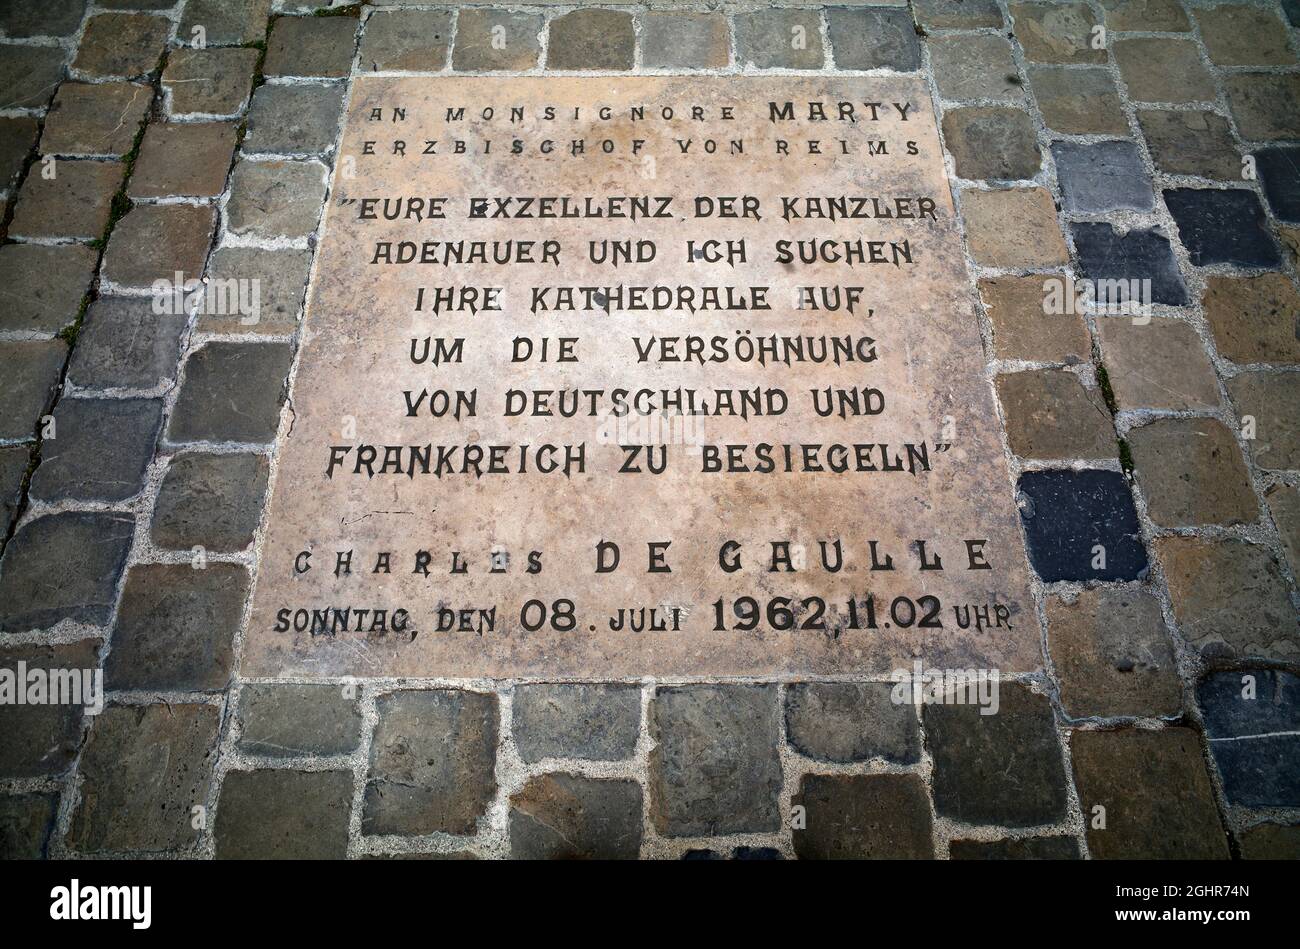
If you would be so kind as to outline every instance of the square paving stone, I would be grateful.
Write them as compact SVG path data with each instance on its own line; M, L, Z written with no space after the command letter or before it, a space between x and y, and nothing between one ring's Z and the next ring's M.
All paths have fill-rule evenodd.
M212 197L221 194L224 190L237 138L237 126L232 123L195 123L155 122L148 127L128 187L131 198L154 198L170 196Z
M1300 805L1300 770L1292 766L1300 752L1300 677L1282 670L1244 669L1213 673L1200 682L1196 691L1212 755L1223 781L1225 798L1232 805L1251 807L1294 807Z
M924 784L918 776L910 774L842 775L805 774L792 804L806 809L806 825L793 831L793 847L799 859L933 859L932 820Z
M1100 134L1127 135L1129 130L1115 84L1108 70L1102 67L1083 68L1043 65L1035 65L1028 68L1030 83L1045 124L1050 130L1070 134Z
M638 738L641 714L641 692L638 686L611 684L539 684L516 686L513 701L513 737L522 761L533 763L549 757L594 760L620 760L632 757Z
M120 156L130 152L139 126L145 121L153 96L153 89L146 84L128 82L84 83L68 82L62 84L47 115L41 141L42 155L101 156Z
M1028 471L1019 480L1021 518L1025 529L1030 560L1037 574L1045 581L1131 580L1144 578L1148 564L1131 495L1123 476L1118 472L1086 469ZM1104 561L1098 557L1097 546L1104 548Z
M158 67L171 30L171 23L163 17L136 14L102 13L90 18L85 27L72 68L92 77L140 78L148 75Z
M1131 98L1140 102L1162 102L1179 103L1216 100L1216 92L1213 78L1201 63L1196 43L1189 39L1136 37L1115 40L1112 45L1113 54Z
M958 34L932 37L928 41L931 65L942 100L967 101L977 99L994 99L1019 102L1024 96L1009 41L1001 36L981 34Z
M0 246L0 287L4 287L5 306L0 309L0 330L52 335L74 322L94 274L99 254L92 248L82 245L62 245L52 246L13 243Z
M40 3L25 3L20 0L14 0L0 5L0 28L9 38L26 38L40 36L65 37L77 32L89 0L44 0Z
M1149 294L1134 295L1130 298L1149 298L1150 303L1182 306L1188 302L1188 295L1167 237L1155 229L1134 229L1122 234L1110 223L1075 223L1070 226L1083 276L1095 283L1106 281L1150 281Z
M788 739L796 751L808 758L842 763L866 761L876 758L901 764L918 762L920 753L919 723L910 694L903 696L904 701L895 701L895 686L889 683L796 683L789 686L786 693L785 720Z
M1258 197L1254 192L1242 189L1227 190L1207 189L1172 189L1164 191L1165 202L1176 223L1181 241L1187 249L1192 263L1197 266L1221 264L1253 268L1276 268L1281 262L1279 251L1268 232L1266 218Z
M20 526L9 543L0 566L0 631L17 632L52 627L64 620L100 626L107 624L116 601L117 581L126 562L134 535L134 518L129 515L112 513L67 512L39 517Z
M1022 458L1050 459L1115 457L1116 439L1111 417L1099 389L1085 389L1078 375L1068 370L1037 370L998 375L997 388L1006 421L1008 442L1012 451Z
M216 221L215 209L204 205L171 204L167 205L137 205L117 223L104 256L100 276L116 285L129 288L150 288L158 281L177 283L176 274L182 274L181 283L197 278L203 271Z
M1231 111L1242 139L1248 141L1294 140L1300 138L1300 74L1235 72L1225 74L1223 81Z
M32 476L30 493L33 498L48 501L120 501L136 496L143 486L145 472L152 457L162 419L163 403L161 399L107 399L63 398L54 411L55 436L43 440L40 464Z
M961 197L961 210L971 255L979 265L1012 269L1060 266L1068 262L1068 252L1057 221L1056 210L1051 194L1043 188L998 190L964 190Z
M48 179L39 174L29 174L19 194L9 230L10 238L67 238L83 240L95 240L102 237L109 220L112 197L120 187L124 171L122 163L114 161L58 160L55 166L55 178Z
M534 777L510 798L509 830L512 859L530 860L583 859L635 859L639 856L642 833L642 789L636 781L625 779L602 779L552 772Z
M969 840L951 840L949 850L951 860L1067 860L1080 859L1079 844L1073 837L1051 836L999 840L995 841Z
M58 795L53 793L0 794L0 860L37 860L44 858L58 804Z
M64 75L69 53L60 46L0 45L0 91L0 103L4 109L31 108L45 108L50 101Z
M188 565L145 564L133 567L128 571L105 671L106 686L112 690L221 691L229 684L234 662L233 641L240 622L249 581L245 567L234 564L212 563L200 570Z
M1250 485L1250 479L1234 436L1223 424L1213 419L1194 418L1190 419L1160 419L1130 430L1128 436L1136 467L1136 476L1146 498L1149 515L1161 527L1186 527L1214 524L1226 525L1257 522L1259 515L1258 502Z
M1176 0L1099 0L1105 12L1105 24L1108 29L1114 31L1182 32L1190 31L1191 25L1186 14Z
M248 116L248 133L242 145L243 152L252 154L265 153L314 156L332 151L339 132L339 120L342 107L344 88L341 84L299 85L263 85L255 92Z
M229 771L222 784L214 827L215 857L221 859L336 860L346 858L353 791L353 775L345 770L308 772L276 769L247 772Z
M1131 142L1110 141L1086 144L1058 141L1051 146L1066 210L1081 214L1095 214L1116 210L1151 211L1154 202L1151 181L1136 145Z
M1214 7L1194 10L1202 38L1212 63L1223 66L1238 66L1291 65L1296 63L1296 57L1289 47L1286 28L1276 14L1271 11L1245 4L1225 4Z
M723 15L696 13L652 13L643 15L641 24L642 64L648 68L685 69L723 68L730 64L730 31L727 18Z
M652 708L650 729L655 745L649 757L650 816L658 832L666 836L708 836L735 833L776 831L781 823L779 796L783 778L778 751L777 691L774 685L696 685L657 689Z
M1072 759L1090 854L1095 859L1229 859L1227 840L1214 801L1212 789L1196 732L1179 727L1156 730L1130 728L1117 731L1075 731L1071 739Z
M1214 113L1202 111L1163 111L1139 110L1137 116L1154 162L1159 170L1167 174L1188 175L1226 181L1240 180L1243 168L1242 161L1226 119Z
M1001 682L997 694L998 704L993 714L975 704L924 704L922 711L928 745L934 760L933 789L936 813L965 823L1025 826L1054 823L1065 818L1067 803L1066 780L1063 759L1049 700L1014 682Z
M22 485L30 459L31 451L28 445L0 448L0 533L7 537L9 528L17 515L22 493Z
M1041 163L1033 120L1028 113L1018 109L995 107L970 107L949 110L944 114L942 123L946 147L954 157L956 174L960 178L1011 180L1033 178L1040 169Z
M1243 860L1293 860L1300 859L1300 825L1284 825L1268 823L1256 825L1245 830L1238 837Z
M825 63L819 16L816 10L767 9L737 15L733 18L737 65L764 68L821 69Z
M187 550L197 546L213 552L228 553L246 550L253 542L268 481L269 462L265 456L251 453L220 454L184 453L172 459L159 491L151 527L152 542L163 548Z
M1285 276L1278 274L1264 274L1259 276L1242 278L1212 276L1208 278L1202 302L1207 320L1212 329L1216 345L1221 355L1239 364L1262 363L1300 364L1300 294Z
M1156 547L1163 565L1176 620L1183 638L1207 658L1237 658L1254 657L1296 659L1300 654L1300 636L1296 631L1296 612L1279 565L1267 548L1233 538L1167 537L1156 540Z
M827 28L836 67L843 69L891 69L901 71L918 70L921 65L920 45L911 18L905 9L891 8L872 8L850 9L830 7L826 10Z
M455 45L452 56L453 69L464 71L528 70L536 67L540 54L540 34L544 27L543 17L537 15L482 8L469 8L458 11Z
M1119 409L1153 408L1181 411L1217 409L1220 400L1216 375L1200 338L1188 322L1170 318L1151 318L1147 321L1116 316L1098 318L1096 324L1109 381Z
M1046 601L1048 649L1060 683L1061 701L1067 715L1074 718L1125 716L1174 716L1180 712L1182 689L1171 639L1163 619L1159 600L1136 585L1083 590L1071 604L1053 596Z
M291 333L295 327L303 298L311 261L311 251L289 249L269 251L256 248L224 247L214 252L209 267L209 287L231 287L227 300L238 300L240 304L200 308L199 326L204 332L271 333Z
M383 695L377 700L378 722L371 745L369 774L362 823L363 833L419 835L439 832L460 835L474 834L496 792L497 699L494 695L451 689L404 691Z
M1050 281L1064 282L1065 276L1057 275L1016 277L1010 276L982 279L979 284L980 295L993 329L994 353L1000 359L1077 364L1090 358L1091 342L1080 314L1073 312L1054 314L1046 312L1045 305Z
M192 808L207 805L220 714L217 706L176 703L134 706L112 705L96 718L80 760L81 796L68 836L69 847L82 852L113 851L163 852L192 848L198 843L201 831L192 826Z
M151 389L175 376L180 350L180 340L187 323L185 312L155 313L154 300L144 297L100 297L88 308L68 370L68 379L80 389Z
M1275 484L1265 491L1266 501L1279 533L1286 556L1294 574L1300 573L1300 487Z
M1292 223L1300 223L1300 146L1261 149L1255 152L1258 173L1269 207L1280 220Z
M383 70L440 71L447 65L451 33L451 12L442 10L412 11L377 11L367 20L360 48L359 70L363 72Z
M0 778L11 779L33 778L62 774L73 764L80 746L84 707L76 703L18 704L0 703L0 733L5 736L0 745ZM98 640L88 639L56 646L25 646L0 649L0 667L16 673L20 661L29 669L94 671L98 669Z
M550 20L547 59L548 69L630 70L633 65L635 49L635 35L632 15L628 12L599 9L579 9Z
M1106 63L1106 50L1093 48L1093 31L1098 23L1088 4L1081 2L1067 3L1011 3L1009 8L1014 24L1014 34L1019 41L1028 60L1036 62L1059 63Z
M1245 441L1255 465L1265 469L1282 470L1300 470L1300 422L1295 411L1300 405L1300 373L1244 372L1227 381L1229 392L1244 423L1247 417L1253 420L1252 436Z
M0 192L6 192L22 171L28 158L35 148L40 129L38 121L34 118L25 116L8 118L0 118Z
M315 162L263 161L241 161L236 165L231 181L231 194L226 209L226 226L233 234L273 239L277 237L296 238L314 234L321 213L326 191L326 168Z
M176 36L184 42L192 42L196 27L202 27L204 42L210 46L226 46L241 45L262 40L267 34L267 23L271 8L271 0L187 0Z
M1002 14L996 0L963 0L959 3L954 3L950 0L913 0L913 8L918 23L927 30L942 29L973 29L989 27L997 28L1003 25Z
M39 420L47 409L59 384L68 347L61 339L45 341L15 342L0 342L0 366L4 367L6 378L4 387L0 387L0 438L11 440L33 438Z
M263 71L266 76L322 77L342 77L350 74L359 20L348 16L325 17L281 17L276 20L269 35Z
M283 343L237 343L216 341L208 343L191 355L185 365L185 378L168 430L168 438L173 442L207 441L264 444L273 440L279 425L280 408L284 402L286 380L292 353L290 345Z
M255 69L260 53L254 48L199 49L179 49L172 51L162 75L162 85L167 97L170 115L198 115L229 117L238 115L248 101Z
M240 692L237 719L239 726L238 748L246 754L280 758L314 755L328 756L349 754L357 748L361 740L362 717L356 698L345 693L345 688L336 684L288 684L248 683Z

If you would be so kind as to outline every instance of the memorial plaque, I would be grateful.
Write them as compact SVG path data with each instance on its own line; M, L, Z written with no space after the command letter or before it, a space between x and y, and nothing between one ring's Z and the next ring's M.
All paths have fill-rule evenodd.
M1039 667L1039 637L1022 542L929 93L912 77L360 78L354 86L291 386L292 421L279 447L244 653L245 674L543 677L884 674L913 666L1027 671Z

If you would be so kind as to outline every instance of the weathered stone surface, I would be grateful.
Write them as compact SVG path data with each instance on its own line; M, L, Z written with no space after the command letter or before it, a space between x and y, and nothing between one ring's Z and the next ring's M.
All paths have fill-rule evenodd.
M1112 45L1112 52L1130 96L1136 101L1179 103L1201 101L1213 102L1216 96L1213 78L1201 63L1196 44L1189 39L1134 37L1115 40Z
M1300 825L1286 825L1267 823L1255 825L1242 832L1238 837L1241 854L1244 859L1273 860L1293 860L1300 859Z
M222 783L214 829L215 854L218 859L285 859L308 860L341 859L347 856L349 823L353 796L353 776L348 770L307 772L278 769L228 773Z
M1209 8L1197 9L1195 13L1202 39L1212 62L1224 66L1240 66L1291 65L1296 63L1296 56L1289 47L1286 28L1276 14L1269 10L1246 4L1223 4Z
M136 78L147 76L158 67L172 26L165 18L138 14L102 13L92 17L87 23L72 68L90 76Z
M1207 657L1243 658L1247 657L1294 658L1300 654L1300 636L1296 631L1296 613L1278 563L1266 548L1236 538L1164 537L1155 542L1165 573L1176 620L1183 638Z
M58 795L53 793L30 793L24 794L0 795L0 860L36 860L44 857L58 803Z
M278 758L312 755L345 755L355 750L361 739L362 718L356 699L338 684L289 684L249 683L240 691L237 718L239 729L238 747L243 753Z
M1300 147L1275 147L1257 150L1255 154L1259 176L1267 201L1274 214L1282 221L1300 223L1300 176L1296 172L1300 165Z
M1136 475L1147 501L1148 511L1154 523L1166 527L1184 527L1212 524L1253 523L1259 519L1258 503L1251 488L1248 474L1234 436L1223 424L1213 419L1194 418L1190 419L1160 419L1130 430L1128 438L1136 465Z
M35 149L39 133L39 124L35 118L20 116L9 118L0 118L0 192L6 191L14 182L23 169L28 157Z
M0 286L5 287L5 306L0 309L0 331L15 331L52 335L74 322L95 270L98 255L93 248L77 245L48 246L12 243L0 246Z
M1047 599L1048 647L1060 684L1061 703L1072 718L1177 715L1181 706L1181 690L1172 643L1162 615L1160 601L1139 587L1127 586L1084 590L1070 604L1056 597Z
M878 757L901 765L919 761L920 743L918 719L912 701L896 702L893 697L894 686L888 683L797 683L789 686L786 693L785 718L788 740L798 753L814 759L844 763L869 760Z
M819 69L825 64L818 13L813 10L767 9L737 15L733 18L737 65L763 68Z
M231 194L226 209L226 226L231 233L268 239L305 237L315 232L326 190L325 167L313 162L267 161L241 161L235 167L231 181Z
M357 19L346 16L326 17L281 17L276 20L269 35L263 71L266 76L319 77L343 77L350 73L356 43Z
M1253 191L1244 190L1190 189L1165 189L1164 194L1165 203L1174 219L1183 245L1187 248L1190 260L1196 266L1222 264L1250 268L1274 268L1280 264L1280 254L1268 231L1268 224L1259 198Z
M332 151L338 132L339 117L342 106L344 85L335 84L262 85L254 94L248 117L248 133L242 145L243 153L317 156Z
M311 259L311 251L288 249L270 251L257 248L223 247L214 252L209 265L209 276L212 283L234 280L243 282L238 286L246 288L243 300L250 305L245 310L227 306L222 312L200 311L198 326L206 332L223 333L255 333L282 334L292 332L300 312ZM255 285L256 297L251 296Z
M1120 409L1156 408L1182 411L1215 409L1220 401L1216 377L1200 338L1188 322L1171 318L1152 317L1146 322L1122 316L1098 317L1096 324L1110 384Z
M88 308L68 370L68 380L81 389L150 389L174 377L180 350L180 339L187 322L185 313L154 313L152 298L101 296Z
M1014 26L1014 34L1019 41L1028 60L1036 62L1059 63L1106 63L1105 49L1094 49L1092 45L1093 31L1098 23L1088 4L1081 2L1067 3L1012 3L1009 7Z
M463 835L473 834L496 791L495 760L497 733L497 702L494 695L443 689L426 691L403 691L381 696L377 702L379 719L371 746L369 779L366 788L362 830L368 834L397 834L416 835L438 832Z
M1235 72L1225 74L1223 81L1230 108L1241 137L1247 141L1295 140L1300 137L1300 74Z
M172 51L162 75L162 85L167 97L169 113L174 116L202 115L220 117L234 117L242 111L248 100L255 68L260 54L256 48L208 48L204 49L178 49Z
M931 67L942 99L953 101L966 101L976 99L1022 100L1024 95L1009 41L1001 36L981 34L958 34L932 37L929 41Z
M793 831L794 850L799 859L928 859L933 857L932 820L924 784L918 776L909 774L849 775L805 774L792 804L806 808L806 826Z
M110 216L111 198L120 186L123 174L123 165L118 162L79 160L58 161L56 178L47 179L40 175L28 175L20 192L9 229L10 237L35 238L65 238L92 240L102 237Z
M642 789L636 781L622 779L600 779L562 773L550 773L535 777L510 798L509 832L512 859L634 859L638 856L642 834Z
M5 101L8 108L43 108L50 102L64 74L68 56L67 51L57 46L2 45L0 49L0 88L5 89Z
M1211 752L1223 782L1224 796L1230 804L1251 807L1294 807L1300 804L1300 772L1292 765L1300 751L1300 676L1281 670L1249 669L1210 674L1197 685L1197 701L1200 706Z
M826 10L827 30L836 67L848 69L876 69L883 68L906 71L919 69L921 64L920 46L912 20L905 9L889 8L856 8L830 7Z
M1169 111L1139 110L1137 116L1154 161L1161 171L1171 174L1199 176L1223 181L1240 180L1243 168L1241 159L1226 119L1218 114L1202 111Z
M451 37L451 13L444 10L412 11L377 11L367 21L360 47L359 70L364 71L387 70L437 71L446 67Z
M1056 142L1051 146L1066 210L1081 214L1096 214L1117 210L1149 211L1153 205L1152 185L1136 146L1130 142L1109 141L1093 143Z
M962 193L961 205L970 251L976 262L984 266L1010 268L1048 267L1062 265L1068 261L1068 252L1057 221L1055 207L1050 193L1041 188L1000 190L967 190Z
M240 565L211 563L201 570L188 565L145 564L133 567L127 575L105 672L106 687L116 690L219 691L229 683L233 667L233 639L238 628L249 581L246 569Z
M18 2L6 3L0 7L0 28L9 38L26 38L40 36L69 36L77 30L80 25L88 0L45 0L39 4L29 4Z
M1255 464L1262 468L1288 470L1300 469L1300 425L1297 421L1295 407L1300 404L1300 373L1245 372L1227 381L1229 393L1243 422L1247 415L1254 420L1254 435L1245 442Z
M693 836L776 831L781 821L778 798L783 777L778 754L777 694L774 686L744 685L697 685L657 689L651 711L651 735L656 744L650 755L649 775L650 813L658 832L666 836Z
M1291 566L1293 575L1300 572L1300 488L1277 484L1266 491L1265 498L1279 533L1287 559Z
M949 0L914 0L913 7L917 22L927 30L940 29L972 29L988 27L1000 27L1004 24L1001 12L996 0L968 0L955 4Z
M30 448L26 445L0 448L0 534L7 537L9 528L18 512L21 495L22 483L30 460Z
M153 198L169 196L185 196L208 197L219 195L224 189L237 137L237 126L232 123L197 123L155 122L148 127L128 187L131 198Z
M1123 476L1117 472L1086 469L1029 471L1020 477L1021 510L1031 563L1043 581L1132 580L1144 577L1148 564L1132 499ZM1106 554L1103 566L1097 566L1095 547L1102 546Z
M517 686L514 693L513 710L513 735L520 757L527 762L536 762L548 757L599 760L618 760L632 757L639 733L641 705L640 688L630 685L606 684L539 684Z
M61 85L47 116L41 139L41 155L76 156L120 156L130 151L139 126L145 120L154 92L147 84L126 82L86 83L67 82Z
M540 55L540 34L544 27L543 18L538 15L483 8L468 8L458 11L455 46L452 55L453 69L466 71L526 70L536 66ZM499 48L493 42L494 32L503 38Z
M692 13L652 13L644 14L641 25L642 64L651 68L721 68L730 64L730 32L727 17L716 14Z
M948 110L943 117L943 129L947 148L954 156L956 175L960 178L1010 180L1031 178L1039 171L1041 164L1033 121L1028 113L1018 109L995 107L970 107Z
M1186 14L1176 0L1099 0L1105 11L1105 25L1111 31L1187 32L1192 28Z
M101 269L101 276L118 286L141 289L150 287L158 280L175 281L175 273L183 273L187 282L202 273L216 220L215 212L211 207L183 204L137 205L120 220L114 230Z
M999 359L1076 364L1090 358L1090 340L1081 315L1075 312L1048 314L1045 310L1049 281L1063 281L1063 275L1017 277L1009 276L982 279L979 284L979 292L993 329L994 352Z
M1208 276L1202 303L1220 355L1239 364L1265 363L1300 364L1300 294L1288 279L1277 273L1242 278L1217 276Z
M147 705L111 705L96 718L80 760L81 796L68 836L68 846L79 851L177 851L195 846L201 832L192 826L192 808L206 806L220 717L218 706L174 703Z
M1080 858L1078 842L1072 837L1053 836L1049 837L1010 838L994 841L968 840L953 840L950 844L950 858L956 860L1063 860Z
M195 27L202 27L205 41L210 46L235 46L262 40L267 34L267 20L270 13L271 0L187 0L177 32L178 40L189 41L195 36Z
M1008 442L1012 451L1021 457L1047 459L1082 458L1092 459L1114 457L1116 450L1115 434L1111 418L1099 389L1086 389L1077 374L1068 370L1035 370L997 376L997 388L1006 421Z
M552 69L628 70L632 68L636 42L632 16L628 12L599 9L579 9L562 15L550 21L547 54L547 66Z
M32 476L31 496L46 501L122 501L140 492L162 420L163 404L161 399L117 399L63 398L54 411L55 437L47 438L42 443L41 463Z
M1289 23L1293 27L1300 26L1300 0L1282 0L1282 7Z
M0 364L5 367L6 376L5 385L0 388L0 438L17 440L33 438L39 420L49 405L58 386L68 347L61 339L27 342L0 342Z
M165 549L189 549L197 545L214 552L235 552L247 549L253 540L267 484L269 463L266 456L246 453L214 454L188 452L174 457L160 487L151 527L152 541Z
M1082 222L1071 225L1075 246L1083 276L1092 281L1115 280L1151 280L1151 303L1179 306L1188 303L1188 295L1167 237L1156 229L1134 228L1123 235L1109 223Z
M1126 135L1128 130L1117 90L1108 70L1104 68L1069 68L1061 66L1035 65L1029 67L1028 73L1035 98L1047 127L1056 131L1071 134L1105 134Z
M0 705L0 730L6 739L0 743L0 778L30 778L61 774L72 764L80 746L83 706L66 703L16 705L7 702ZM88 639L64 645L14 647L0 651L0 668L17 671L19 662L25 663L28 669L61 669L94 670L98 668L98 640Z
M185 364L185 379L168 428L168 438L173 442L205 441L262 444L272 441L278 428L280 409L285 397L285 382L291 357L290 345L282 343L232 343L216 341L206 344L191 355Z
M1221 826L1197 735L1190 729L1178 727L1152 730L1130 728L1117 731L1074 731L1071 742L1073 768L1083 814L1092 815L1096 806L1104 807L1105 825L1103 829L1090 819L1085 820L1088 848L1093 859L1228 859L1226 834Z

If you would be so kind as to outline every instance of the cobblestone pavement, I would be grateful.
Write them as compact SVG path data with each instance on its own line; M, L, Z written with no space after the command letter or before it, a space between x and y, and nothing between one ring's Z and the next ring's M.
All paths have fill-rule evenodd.
M845 2L841 5L713 3L633 5L375 3L326 11L306 0L6 0L0 8L0 519L0 665L104 669L108 705L96 716L70 705L0 705L0 856L95 855L395 857L942 858L1300 857L1300 644L1296 612L1300 551L1300 172L1300 3L1155 0ZM516 74L696 71L724 74L803 71L920 73L931 85L965 237L991 386L995 389L1032 566L1044 658L1042 671L1003 685L999 714L982 718L974 706L897 706L883 681L645 681L613 683L365 679L353 683L246 679L239 674L241 636L277 431L287 424L286 383L350 77L374 71ZM222 317L153 314L148 288L177 271L260 279L267 318L251 328ZM1041 319L1044 276L1152 279L1156 307L1150 322L1086 313ZM1074 536L1100 536L1111 556L1101 565L1075 553ZM805 30L803 49L784 41L794 26Z

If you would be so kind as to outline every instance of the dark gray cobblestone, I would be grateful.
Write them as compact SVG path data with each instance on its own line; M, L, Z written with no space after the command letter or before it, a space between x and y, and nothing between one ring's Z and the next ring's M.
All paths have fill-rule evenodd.
M214 834L216 859L340 859L347 856L349 823L353 796L353 777L349 771L325 771L262 770L232 772L226 775L222 785Z
M218 454L187 452L173 457L160 487L151 523L151 540L161 548L187 550L197 546L217 553L230 553L245 550L252 544L260 515L269 475L269 463L266 456L248 453Z
M536 776L510 799L510 820L511 857L522 859L633 859L639 855L642 832L642 789L636 781L621 779L597 779L561 773Z
M359 746L363 722L358 702L336 684L253 684L245 686L240 692L238 705L239 749L247 754L276 758L290 758L311 755L329 756L350 754Z
M168 430L168 438L175 443L203 441L263 444L272 441L277 431L291 354L290 345L282 343L238 343L214 341L195 351L185 362L185 375Z
M0 308L0 331L15 331L52 336L74 322L83 298L93 278L98 256L93 248L77 245L6 244L0 247L0 284L6 291L6 305Z
M143 486L145 472L152 457L162 419L163 403L157 399L78 399L63 398L54 410L54 436L43 439L41 462L32 476L31 497L45 501L122 501L137 495Z
M262 85L254 94L248 117L248 133L242 145L243 152L249 154L305 155L318 156L331 151L338 133L338 126L345 90L343 84Z
M812 759L845 763L879 758L901 764L916 763L920 755L919 726L915 709L911 703L898 703L893 700L893 685L889 683L804 683L790 685L786 690L785 721L789 744L801 754Z
M174 377L187 318L184 313L154 313L151 298L100 296L88 309L71 358L67 375L68 380L80 389L122 389L149 390Z
M29 778L61 774L70 767L80 746L83 711L80 706L65 704L39 704L16 705L6 703L0 706L0 731L6 739L0 743L0 778ZM93 669L97 664L98 640L88 639L64 645L9 647L0 639L0 668L16 671L21 661L30 669Z
M513 701L513 735L521 758L526 762L536 762L548 757L596 760L618 760L630 757L635 750L639 733L641 710L641 695L638 687L612 684L540 684L517 686Z

